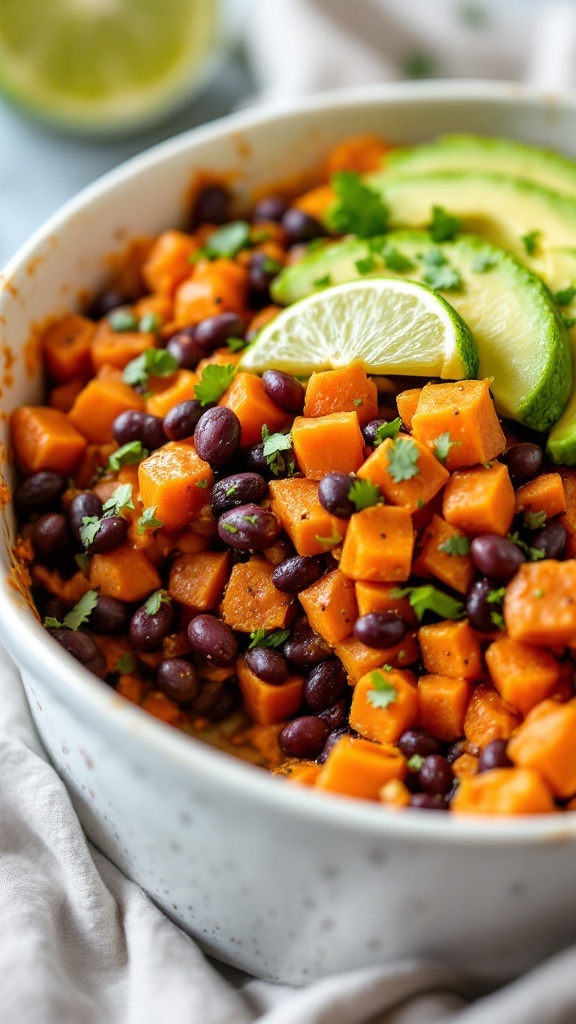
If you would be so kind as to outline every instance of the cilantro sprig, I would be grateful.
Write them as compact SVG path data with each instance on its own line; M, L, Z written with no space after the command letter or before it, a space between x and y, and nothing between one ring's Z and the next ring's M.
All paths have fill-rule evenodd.
M535 530L539 529L545 525L547 520L546 512L542 510L538 511L531 511L529 510L524 512L523 517L523 524L530 530Z
M402 438L398 437L392 441L388 453L388 461L387 472L391 476L395 483L411 479L419 473L419 468L417 464L420 453L416 444L411 438Z
M158 529L163 526L163 522L155 516L157 506L152 506L145 509L138 520L137 529L138 534L142 535L149 531Z
M196 263L203 259L233 258L243 249L251 246L250 224L243 220L236 220L224 225L209 235L203 247L189 257L189 262Z
M379 193L365 184L356 172L349 170L341 170L332 176L331 185L336 197L336 201L329 214L330 228L341 234L354 234L362 238L367 238L381 234L386 230L388 218L388 210Z
M61 623L56 617L47 616L44 620L44 626L48 628L59 629L64 628L74 631L78 631L79 627L87 622L98 601L98 595L96 590L89 590L82 597L66 615Z
M460 619L465 615L465 609L463 603L431 585L424 585L415 587L395 588L391 592L392 598L408 597L409 603L420 621L426 612L431 612L445 619Z
M148 450L144 448L141 442L136 440L127 443L119 448L111 454L108 460L107 469L113 472L117 472L125 465L137 464L147 458L149 454Z
M85 548L90 548L94 541L104 519L119 516L124 517L124 510L129 509L133 510L135 506L132 499L132 484L126 484L117 486L103 506L103 514L101 518L97 516L83 517L79 532L80 540Z
M348 492L348 499L354 504L356 512L375 505L381 504L383 500L380 488L369 480L356 479L351 486Z
M434 247L419 255L424 271L422 280L432 288L436 290L460 290L463 285L458 271L452 267L440 249Z
M167 377L178 371L178 363L175 357L168 351L164 349L150 348L127 364L123 371L123 382L130 386L147 387L150 376L159 377Z
M221 365L215 364L209 364L203 369L200 381L194 387L195 396L200 402L202 407L217 402L227 390L230 386L237 372L237 368L232 364Z
M542 233L540 230L533 230L520 237L523 244L525 251L528 255L534 255L538 247L539 240Z
M459 445L463 442L459 441L452 441L449 433L447 430L432 441L435 456L443 465L445 463L451 447Z
M432 239L436 243L451 240L460 229L461 225L460 219L448 213L440 206L434 205L432 209L432 220L429 229Z
M390 670L390 666L384 666L383 670L375 670L370 673L370 680L372 687L367 694L367 698L372 707L376 708L385 709L397 700L398 693L394 684L382 673Z
M554 301L560 306L568 306L576 296L576 285L570 285L553 294Z
M515 545L525 554L528 561L537 561L545 558L546 554L544 550L535 548L522 539L517 531L508 534L508 540Z
M291 630L287 629L269 631L262 627L250 633L250 642L247 649L253 649L259 647L271 649L281 646L288 638Z
M451 556L464 556L470 553L471 547L469 539L465 536L459 536L456 534L452 534L446 541L438 546L438 550L443 552Z
M293 448L293 442L291 433L284 434L279 432L274 433L270 433L267 425L263 425L261 433L263 445L263 454L268 466L273 474L277 477L280 473L287 472L289 476L294 474L295 463L293 455L287 456L282 453L291 452Z
M145 612L150 615L155 615L159 611L162 604L170 604L171 600L167 591L163 589L159 589L150 595L144 605Z
M391 421L385 421L379 425L376 430L374 442L374 447L378 447L386 438L395 438L403 426L400 416Z

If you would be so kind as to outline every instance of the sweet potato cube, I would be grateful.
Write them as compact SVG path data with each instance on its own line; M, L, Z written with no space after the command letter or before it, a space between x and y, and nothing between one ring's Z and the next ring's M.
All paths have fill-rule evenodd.
M272 582L273 566L260 556L253 556L247 563L238 563L233 567L220 609L223 620L234 630L250 633L261 628L272 630L285 628L293 614L292 599L289 595L278 590Z
M145 282L150 291L171 295L180 284L191 275L192 268L189 257L198 250L198 244L193 237L177 230L167 230L159 235L154 242L142 267L142 275Z
M286 413L275 404L265 391L261 378L250 373L238 372L218 404L229 408L237 415L241 425L241 447L249 447L262 441L262 428L266 425L270 433L279 432L288 422Z
M86 439L78 432L65 414L57 410L42 406L21 406L11 415L11 434L17 460L25 471L52 470L65 474L71 474L86 448Z
M378 649L367 646L350 635L335 646L335 653L342 663L349 677L349 682L353 685L368 672L380 668L385 664L401 668L411 665L419 659L419 651L413 634L408 634L403 640L392 647L383 649Z
M471 754L465 753L459 756L456 760L452 762L452 768L455 778L460 779L478 774L479 758Z
M90 442L101 444L113 440L112 426L115 419L122 412L133 409L144 410L144 399L127 385L117 380L92 379L79 393L69 414L70 421Z
M64 383L77 378L88 378L92 370L91 357L91 341L95 331L95 323L86 317L75 314L68 314L48 327L42 335L40 341L44 362L49 373L58 383Z
M458 679L444 675L433 674L420 677L418 683L419 705L418 725L427 730L442 741L450 743L455 742L463 735L465 713L471 697L473 688L472 683L466 679Z
M282 685L272 685L262 680L251 671L243 657L237 661L238 682L242 693L245 710L250 719L260 725L265 726L291 719L298 712L303 700L304 676L290 676Z
M388 438L373 451L358 471L357 476L362 479L367 479L379 487L386 500L395 505L403 506L413 512L427 503L439 492L449 478L449 474L428 448L408 436L399 435L394 439ZM415 467L419 471L409 479L396 482L390 472L390 464L402 445L407 445L416 458Z
M107 320L103 320L97 327L91 342L91 357L93 367L96 371L106 364L122 369L132 360L136 358L149 348L155 347L156 339L154 333L137 331L123 332L114 331Z
M192 276L180 284L174 293L174 321L179 326L187 326L195 324L208 317L229 311L241 311L245 308L248 286L248 273L246 269L230 259L219 258L212 261L202 260L195 264L192 270Z
M77 396L84 386L85 381L79 378L75 378L67 382L59 385L50 390L49 397L49 406L64 413L68 413L71 409Z
M212 365L224 366L229 365L236 365L240 362L241 352L233 352L226 346L214 350L207 356L199 361L196 367L196 374L200 377L203 371L207 366Z
M506 589L504 601L504 616L507 632L513 639L537 645L552 647L576 644L576 562L570 559L562 562L547 560L522 564Z
M414 565L414 571L418 574L426 575L431 574L461 594L466 593L475 576L475 568L470 554L450 554L448 550L443 550L443 545L450 545L452 538L458 539L465 536L462 532L454 528L438 515L434 515L423 535L421 548Z
M494 739L508 739L519 724L521 719L515 708L505 702L497 691L490 686L481 683L475 688L467 708L464 720L464 735L469 742L480 748L484 747Z
M566 506L566 511L559 520L567 531L568 536L565 554L567 558L574 558L576 555L576 470L571 469L561 468L560 471L563 483Z
M194 386L200 381L198 375L188 370L180 370L168 381L163 389L159 390L146 400L146 412L163 418L175 405L195 398Z
M527 512L544 512L547 518L552 518L566 511L566 498L562 478L558 472L542 474L518 488L516 492L516 513Z
M354 582L342 573L339 569L335 569L299 594L299 599L313 629L330 645L334 646L351 633L358 614Z
M122 544L105 554L95 554L90 561L89 579L91 587L99 590L100 594L128 602L140 601L162 586L159 574L143 552L132 548L126 544Z
M316 781L316 786L321 789L359 798L378 800L380 791L384 785L392 779L405 779L407 772L406 760L398 751L391 747L370 742L361 738L343 736L333 747Z
M202 551L198 553L183 554L174 561L171 569L168 588L169 595L177 602L196 612L212 611L217 608L227 582L229 569L229 552Z
M343 412L311 418L301 416L295 418L292 429L293 447L299 467L307 479L320 480L327 474L334 471L342 472L347 474L356 472L363 463L364 442L356 414L351 412Z
M563 798L573 796L576 792L576 707L572 704L560 704L552 700L544 700L531 710L508 742L507 753L516 766L535 769L544 778L556 796Z
M463 776L450 809L459 814L502 815L519 815L554 812L555 807L550 791L538 773L528 768L504 768L491 770L474 776Z
M443 517L452 526L471 534L495 533L504 536L509 532L515 511L515 494L509 477L508 468L503 464L494 461L489 468L481 466L455 473L451 476L444 491L443 510Z
M421 627L417 634L426 671L430 674L449 676L456 678L474 679L480 675L482 670L482 659L480 645L476 635L467 620L459 621L446 620L438 623Z
M490 394L490 381L465 380L453 383L428 384L423 388L412 421L413 435L423 443L432 447L439 436L448 433L451 444L446 460L446 466L449 471L489 462L504 451L506 443Z
M416 615L407 597L392 596L398 589L395 584L377 583L372 583L364 581L359 581L355 584L358 607L358 612L360 616L373 612L393 612L406 622L412 624L416 622Z
M422 389L420 388L406 390L397 395L396 402L399 415L405 428L411 431L412 427L412 420L416 410L420 397Z
M307 384L304 411L305 417L317 417L342 412L355 412L362 427L378 416L378 398L376 385L367 375L360 362L355 362L345 367L312 374Z
M386 142L379 137L367 134L349 137L338 143L329 151L325 166L326 178L330 179L333 174L342 170L352 170L360 174L364 174L379 170L390 147Z
M355 684L349 718L351 728L367 739L383 743L396 743L404 731L414 724L418 715L418 694L413 673L392 669L384 669L380 668L367 673Z
M324 553L342 542L348 526L348 521L331 515L318 502L318 485L316 481L299 478L270 481L269 488L271 499L271 509L288 535L299 555L306 556Z
M550 652L505 636L491 644L485 652L486 663L494 686L504 699L525 716L537 704L549 696L560 678L560 664Z
M410 575L414 542L414 535L410 511L404 508L389 506L372 506L352 515L345 539L340 564L341 570L352 579L383 582L406 581Z
M209 465L198 455L193 446L184 442L170 442L155 451L139 465L138 479L141 499L145 508L156 507L155 516L169 529L178 529L186 527L206 503L207 492L212 483L212 471Z
M283 774L288 782L309 787L314 786L317 778L321 770L321 766L315 762L303 761L294 763L284 772L276 774Z

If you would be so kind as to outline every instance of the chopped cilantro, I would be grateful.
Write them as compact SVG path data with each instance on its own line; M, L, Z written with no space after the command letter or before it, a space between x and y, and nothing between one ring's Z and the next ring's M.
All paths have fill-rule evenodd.
M400 273L408 271L414 268L414 263L400 252L397 248L388 243L381 249L381 255L387 269Z
M438 550L452 556L460 556L467 555L470 551L470 543L467 537L454 534L452 534L444 543L439 545Z
M202 406L217 402L230 386L237 372L237 368L232 364L221 365L213 364L209 364L203 369L200 381L194 388L195 396L200 402Z
M236 494L238 487L235 485L231 485L226 491L225 495L226 497L230 497Z
M223 226L209 236L204 246L203 254L209 258L232 258L242 249L250 245L250 226L247 221L237 220Z
M250 643L247 649L252 649L257 647L270 648L276 648L283 644L290 634L289 629L269 631L262 627L250 633Z
M459 619L463 617L465 610L463 604L430 584L416 587L395 588L391 592L392 598L398 598L408 596L409 602L416 614L418 619L421 620L425 612L430 611L443 618L450 619Z
M115 671L121 674L130 674L135 670L136 664L135 659L131 652L125 652L115 663L114 667Z
M409 771L417 773L419 772L423 765L425 760L423 756L419 754L414 754L408 759L407 764Z
M491 253L484 252L476 256L471 265L472 271L476 272L483 273L494 267L497 261L496 256Z
M523 517L524 525L530 530L537 530L545 525L547 518L546 512L542 510L537 512L529 511L524 512Z
M462 441L452 441L450 438L450 433L446 431L433 440L433 444L435 457L443 464L445 464L450 448L455 445L460 445Z
M502 587L493 589L489 591L486 597L486 601L490 604L501 603L504 598L506 589L503 585Z
M122 466L136 464L147 458L149 453L147 449L143 448L141 441L131 441L117 449L109 458L107 468L114 472L119 471Z
M555 302L560 306L566 306L570 304L576 295L576 285L570 285L556 292L553 296Z
M332 280L330 274L327 274L322 277L316 279L312 282L314 287L318 288L322 288L330 286L332 284Z
M448 263L447 259L442 250L436 247L431 247L423 253L418 254L418 258L422 263L425 269L429 269L446 265Z
M373 506L382 502L382 496L379 487L373 484L368 480L356 479L348 491L348 499L354 504L356 512L369 507Z
M175 357L165 349L149 348L139 356L129 362L123 371L123 380L127 385L146 387L150 376L161 377L169 376L178 370L178 363Z
M363 400L360 398L356 398L352 400L354 406L359 407L363 406Z
M226 344L230 351L234 353L241 351L246 347L247 343L243 338L237 337L231 337L226 340Z
M123 509L129 509L134 510L135 507L132 498L132 484L124 484L115 488L110 497L103 505L103 511L105 516L115 516L122 515Z
M364 183L356 172L349 170L342 170L332 176L331 185L337 198L329 216L331 228L341 234L354 234L362 238L367 238L380 234L387 229L388 210L379 194Z
M162 318L156 313L152 312L144 315L140 320L138 324L138 329L140 332L156 334L161 326L162 324Z
M576 322L576 318L572 316L569 316L562 312L561 311L560 315L563 322L565 326L569 329L575 326Z
M495 628L500 629L505 629L505 622L503 616L500 612L496 611L492 611L490 617L491 621Z
M243 514L242 517L243 521L250 523L252 525L256 525L258 522L258 516L254 514Z
M110 312L107 317L108 323L113 331L118 332L132 332L138 330L138 322L135 316L129 309L123 308L119 308Z
M355 266L359 274L363 275L371 273L376 267L376 261L373 255L370 254L356 261L355 262Z
M97 603L98 597L97 591L91 590L84 594L81 598L64 618L63 622L59 622L56 618L48 616L44 621L44 625L48 628L55 628L53 629L65 628L75 631L82 625L88 621L90 615Z
M409 438L397 438L393 440L388 452L388 460L387 472L391 476L395 483L411 479L419 473L419 468L417 464L419 456L419 451L414 441Z
M375 670L370 673L370 681L372 684L372 689L368 691L367 698L372 707L384 709L397 700L397 692L396 688L391 681L382 676L381 670Z
M331 537L323 537L319 535L315 535L315 539L324 546L329 547L333 547L342 542L342 538L335 530Z
M533 596L538 599L543 597L544 595L544 591L540 588L536 588L533 592Z
M515 545L525 554L528 561L537 561L546 557L545 551L540 549L536 549L520 538L518 531L508 534L508 540Z
M270 434L268 428L265 424L262 429L263 453L267 463L273 474L277 476L282 472L287 470L291 475L294 470L294 461L293 457L285 457L280 453L291 451L293 446L291 433L284 434L279 432Z
M228 533L232 535L239 532L238 528L232 524L227 522L222 523L222 528Z
M150 615L156 615L162 604L170 604L170 598L166 590L160 589L151 594L144 605L145 612Z
M138 534L142 535L148 530L154 530L163 526L163 522L156 518L155 514L157 506L152 506L145 509L143 513L138 520Z
M485 462L487 463L482 463L483 468L488 471L491 470L492 466L492 462Z
M436 243L451 240L460 229L461 223L459 219L448 213L442 207L434 205L432 209L432 221L429 228L432 239Z
M461 279L456 269L447 265L431 268L424 273L422 280L434 290L456 291L461 289L462 285Z
M195 486L198 488L203 489L207 489L208 485L208 479L200 479L195 482Z
M95 516L88 517L84 516L79 531L80 540L85 548L87 548L91 546L100 527L101 521L99 517Z
M540 230L533 230L520 237L527 255L533 255L536 251L541 232Z
M398 417L391 421L386 421L380 424L377 429L375 434L374 447L378 447L386 438L395 438L401 429L402 425L401 417Z

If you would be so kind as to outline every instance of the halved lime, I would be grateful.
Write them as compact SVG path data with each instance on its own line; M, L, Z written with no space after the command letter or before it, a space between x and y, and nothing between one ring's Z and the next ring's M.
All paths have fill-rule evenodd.
M264 327L242 357L241 368L256 373L275 367L301 376L316 371L346 366L354 360L360 361L367 372L374 374L428 375L451 379L474 377L478 369L478 355L469 328L448 302L427 286L410 281L373 277L328 287L289 306Z
M12 98L39 114L66 126L85 129L109 129L153 119L155 114L174 103L201 72L214 50L220 21L220 4L214 0L0 0L0 87Z

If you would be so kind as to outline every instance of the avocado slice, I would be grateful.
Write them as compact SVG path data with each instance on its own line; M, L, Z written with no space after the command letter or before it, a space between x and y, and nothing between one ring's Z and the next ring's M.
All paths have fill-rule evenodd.
M576 199L576 161L556 152L511 139L470 134L447 134L427 143L411 147L403 147L391 150L387 156L384 168L387 175L396 177L448 170L489 171L527 180Z
M326 283L336 284L359 277L362 270L370 275L408 278L434 285L438 272L449 272L445 282L454 288L437 288L471 328L480 358L479 377L494 377L493 390L498 412L540 431L547 430L558 418L569 396L571 380L571 352L567 332L548 291L540 279L506 252L475 236L459 235L454 240L435 245L427 232L401 231L371 241L350 237L317 250L282 271L273 283L272 292L275 301L288 304L304 297Z

